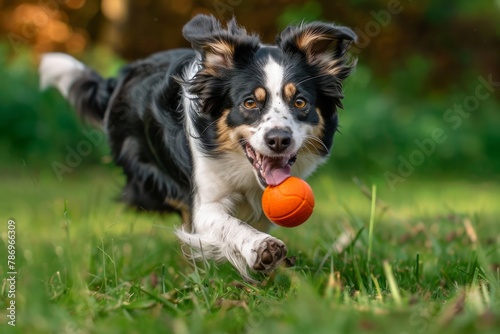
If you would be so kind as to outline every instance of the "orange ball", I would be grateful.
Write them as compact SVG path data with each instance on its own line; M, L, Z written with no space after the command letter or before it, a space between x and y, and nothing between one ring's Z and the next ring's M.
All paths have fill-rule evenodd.
M295 227L305 222L312 214L315 202L313 193L311 187L303 180L293 176L288 178L283 182L276 186L268 186L264 191L262 198L262 205L263 211L269 220L278 225L285 227Z

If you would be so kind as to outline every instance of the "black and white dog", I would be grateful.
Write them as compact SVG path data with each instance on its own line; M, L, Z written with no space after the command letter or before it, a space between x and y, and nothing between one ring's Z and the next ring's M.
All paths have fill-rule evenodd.
M272 270L285 259L287 249L283 242L265 233L270 223L262 213L261 196L265 186L278 184L292 174L305 179L329 156L338 123L337 108L342 107L342 81L349 75L356 63L345 53L356 36L349 28L317 22L288 27L278 36L274 45L262 45L257 35L249 34L232 19L225 29L213 16L197 15L183 29L183 35L192 45L193 49L178 49L155 54L148 58L128 65L115 78L104 79L72 57L58 53L44 54L40 65L41 87L56 86L80 114L102 124L108 136L115 162L123 168L128 180L122 198L130 204L148 210L176 211L182 215L183 225L177 232L178 237L193 248L196 257L230 261L243 277L250 278L248 268L263 272Z

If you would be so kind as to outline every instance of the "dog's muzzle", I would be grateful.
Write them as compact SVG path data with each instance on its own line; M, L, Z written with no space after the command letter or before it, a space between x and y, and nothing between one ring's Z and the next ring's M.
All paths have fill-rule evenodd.
M266 156L256 151L249 143L244 143L243 148L248 159L258 173L259 179L262 185L265 187L269 185L273 186L278 185L288 178L291 174L291 167L295 162L297 157L297 153L274 156Z

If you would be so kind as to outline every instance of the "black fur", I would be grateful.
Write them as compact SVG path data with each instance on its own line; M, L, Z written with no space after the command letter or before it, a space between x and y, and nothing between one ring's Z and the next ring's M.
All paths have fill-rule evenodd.
M156 54L144 60L131 64L124 68L115 79L106 80L92 73L90 78L85 75L72 85L70 92L77 110L83 115L102 121L106 110L105 129L108 134L113 157L116 163L123 167L127 180L122 196L127 203L145 210L180 211L180 208L168 204L170 200L189 206L191 201L191 176L192 170L191 157L184 127L184 111L181 107L181 86L173 77L181 73L185 66L194 59L194 51L187 49L181 49ZM108 88L113 83L115 90L110 93ZM97 107L91 108L94 103Z
M95 72L87 68L84 73L73 83L69 93L69 100L77 109L81 117L87 118L95 122L100 123L103 121L104 117L110 97L116 87L117 79L112 78L105 80Z
M336 110L341 107L342 91L342 81L350 72L355 64L345 57L345 52L355 36L351 29L320 23L310 24L286 29L278 38L275 46L261 46L258 36L248 34L232 20L225 29L212 17L200 15L196 17L184 27L183 34L200 56L202 65L195 77L187 81L182 81L183 73L198 55L188 48L158 53L144 60L126 66L115 79L103 79L93 72L87 71L71 86L70 99L82 115L104 123L109 139L114 160L123 168L127 177L127 184L122 195L125 201L146 210L168 210L188 214L192 204L192 194L195 190L192 181L192 149L189 145L185 125L186 111L182 102L182 88L185 84L190 94L197 96L195 111L190 114L204 153L216 158L220 144L218 121L225 111L229 112L225 125L231 129L244 124L255 124L265 112L265 107L258 113L248 113L241 109L241 104L254 87L264 85L262 64L269 56L285 66L286 79L299 82L301 93L319 109L324 123L321 138L324 145L319 154L325 155L330 151L338 122ZM338 75L325 75L321 63L314 62L324 54L330 55L338 61ZM317 126L321 120L314 109L293 113L299 121ZM303 48L296 42L304 32L320 33L326 37Z

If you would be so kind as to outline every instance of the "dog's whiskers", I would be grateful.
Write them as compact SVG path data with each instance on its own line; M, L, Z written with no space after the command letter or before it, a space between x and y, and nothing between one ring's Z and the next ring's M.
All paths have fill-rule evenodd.
M307 135L306 138L306 144L311 144L316 150L316 153L321 153L319 149L312 143L314 142L319 143L324 150L327 154L329 153L329 149L319 137L312 135ZM311 153L312 153L309 148L308 145L306 145L306 146Z

